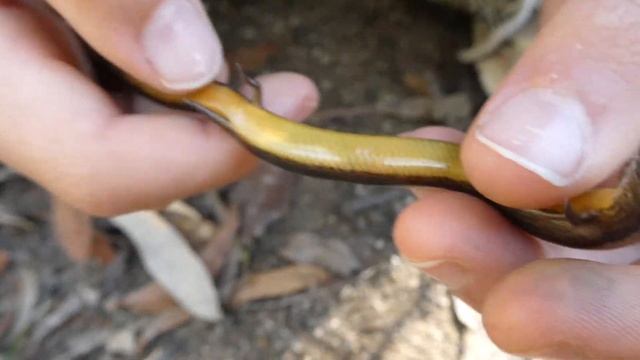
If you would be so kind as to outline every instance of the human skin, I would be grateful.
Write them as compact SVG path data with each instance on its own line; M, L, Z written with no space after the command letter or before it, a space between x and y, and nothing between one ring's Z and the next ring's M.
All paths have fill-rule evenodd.
M0 134L0 161L29 177L66 202L91 214L106 216L139 209L160 207L173 200L225 185L249 173L256 163L255 159L226 133L211 122L197 121L185 113L167 111L142 114L124 114L110 96L78 69L78 63L62 30L38 11L26 7L22 1L0 1ZM178 92L192 89L225 75L221 43L198 0L53 0L48 1L95 50L125 71L163 91ZM292 73L278 73L259 77L264 89L264 107L289 119L302 120L316 109L320 97L314 83L304 76Z
M108 95L78 70L63 36L42 17L12 1L2 1L0 9L0 160L31 178L68 203L95 215L111 215L142 208L159 207L174 199L228 184L250 171L256 161L222 130L207 122L198 122L181 113L123 114ZM473 184L487 196L506 205L536 207L559 202L603 181L637 151L640 123L634 120L639 108L640 43L635 35L640 29L640 3L629 0L548 0L545 4L545 29L496 94L490 99L463 142L463 162ZM544 244L514 228L483 202L462 194L433 189L417 190L420 199L400 215L395 228L395 240L403 256L449 286L451 290L483 313L488 332L497 344L509 352L557 358L634 358L640 351L640 270L630 264L640 257L639 245L606 252L581 252ZM222 47L196 0L53 0L49 2L91 46L118 66L162 91L185 91L224 75ZM280 115L300 120L317 107L318 93L311 81L299 75L288 73L262 77L265 106ZM433 128L420 130L415 135L463 141L462 135L449 129ZM527 133L524 143L508 142Z
M422 129L415 135L462 141L462 160L470 182L486 196L505 205L519 207L542 207L557 203L606 181L630 158L636 156L640 137L640 123L636 119L640 110L640 3L636 1L604 0L545 1L543 27L535 41L498 90L485 105L466 136L449 129L438 128ZM547 244L517 230L485 203L469 196L437 189L415 190L419 198L398 217L394 231L395 242L403 257L446 285L458 296L482 313L487 332L496 344L508 352L534 357L569 359L636 359L640 350L640 267L632 265L640 259L640 246L636 243L616 250L580 251Z

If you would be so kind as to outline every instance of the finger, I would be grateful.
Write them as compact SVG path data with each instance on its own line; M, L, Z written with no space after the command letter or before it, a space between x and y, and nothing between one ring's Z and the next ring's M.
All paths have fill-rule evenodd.
M500 89L484 107L464 143L462 157L467 174L476 188L490 198L505 205L517 207L540 207L555 204L596 185L620 168L626 160L636 154L640 138L640 122L634 120L640 109L640 44L635 37L640 29L640 7L636 2L609 0L566 0L540 33L538 37Z
M588 260L611 264L630 264L636 262L640 257L640 242L636 241L632 241L629 245L619 248L602 250L584 250L566 247L542 241L538 243L542 251L542 258L566 258ZM422 128L403 134L405 136L434 139L452 142L461 142L464 138L464 134L457 130L451 128L438 126L431 126ZM442 192L443 190L426 187L413 187L411 190L420 198L430 202L429 194ZM633 237L640 237L639 233L638 235Z
M141 1L119 0L47 0L97 52L130 74L145 82L167 90L184 90L196 88L213 80L222 70L224 61L221 43L209 20L204 8L199 0L149 0Z
M433 190L403 211L397 219L394 229L394 240L401 255L411 263L445 284L457 295L477 309L481 306L489 289L504 276L515 269L540 257L540 252L536 243L511 225L499 214L482 201L460 193Z
M516 229L492 208L483 201L464 194L431 188L417 188L413 190L420 198L400 214L394 228L394 240L402 256L410 262L442 282L471 305L479 308L484 300L484 296L493 285L512 270L541 256L540 248L536 242ZM462 133L449 128L436 127L426 127L404 135L456 142L462 139Z
M534 263L515 272L491 291L483 309L484 321L487 331L497 345L509 352L536 357L570 359L635 359L640 351L640 291L637 285L640 280L640 266L614 266L588 262L565 260L547 260Z
M169 201L231 182L249 171L255 162L254 158L229 136L211 123L195 121L180 114L152 115L122 115L106 95L69 65L60 61L42 26L21 8L0 8L0 77L4 83L0 90L0 159L32 178L69 203L94 214L107 215L143 208L160 206ZM295 119L305 118L318 104L318 91L310 80L297 74L283 73L263 78L265 106L284 116ZM20 42L4 40L20 38Z

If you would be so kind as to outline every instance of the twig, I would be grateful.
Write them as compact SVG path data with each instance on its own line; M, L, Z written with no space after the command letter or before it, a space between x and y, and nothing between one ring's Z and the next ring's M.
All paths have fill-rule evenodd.
M476 62L489 55L493 52L506 41L513 37L516 33L522 29L532 17L540 4L540 0L522 0L519 10L510 18L496 28L492 30L488 38L478 44L475 44L471 47L462 51L458 55L458 59L464 63L471 63Z
M37 274L34 270L24 268L19 270L18 275L20 283L19 284L19 291L18 302L19 306L12 330L8 337L8 342L12 342L26 331L34 320L34 309L39 296L39 286Z
M36 229L36 224L25 218L14 214L0 204L0 226L5 226L15 228L19 230L26 231L30 231Z
M36 329L34 330L29 343L29 348L33 351L37 351L42 341L50 334L68 321L82 310L86 306L94 306L99 300L100 296L96 290L89 288L82 288L66 297L63 303L41 321Z
M339 107L322 110L318 112L311 117L311 121L322 121L335 118L348 118L371 116L383 116L408 120L413 120L427 117L432 113L433 107L433 99L422 96L405 98L392 104L386 103L382 103L345 107Z

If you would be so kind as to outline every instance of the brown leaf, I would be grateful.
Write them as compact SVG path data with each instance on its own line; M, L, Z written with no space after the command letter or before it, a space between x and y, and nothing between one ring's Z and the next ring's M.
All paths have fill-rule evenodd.
M140 335L138 345L139 353L142 353L147 346L159 336L179 327L186 323L191 317L187 312L179 308L176 308L165 312L156 318L144 329Z
M252 47L241 47L229 52L227 58L229 64L239 63L245 71L256 71L262 69L271 58L280 51L280 47L277 44L269 42L265 42Z
M72 207L56 197L52 197L52 220L55 237L66 253L72 260L79 262L86 262L91 259L93 248L94 230L91 218L86 214Z
M264 164L253 176L234 187L231 196L232 203L240 205L243 210L242 212L243 224L240 240L244 245L250 243L252 238L261 236L269 225L288 212L291 194L291 189L299 177L292 173L270 165Z
M214 239L202 250L200 254L205 264L213 276L217 275L224 264L225 260L233 246L240 223L239 212L236 206L229 209L229 210L217 232Z
M96 231L94 237L91 258L97 260L100 264L105 265L109 265L116 257L116 251L112 245L108 235L101 232Z
M330 279L330 274L320 267L311 265L292 265L259 273L249 274L248 277L241 282L232 299L232 306L238 307L252 301L283 296L299 292L309 288L314 287L326 282Z
M175 201L162 211L162 214L187 238L194 247L199 248L210 242L216 232L216 225L211 221L205 218L194 208L183 201Z
M5 250L0 249L0 274L4 273L11 261L11 257L9 252Z
M177 305L168 292L157 283L151 282L129 293L122 299L118 302L117 306L134 312L146 314L158 314L168 309L176 307Z
M405 72L402 78L403 83L406 87L411 90L418 94L425 95L432 95L430 89L431 87L428 81L427 77L422 74L414 72Z

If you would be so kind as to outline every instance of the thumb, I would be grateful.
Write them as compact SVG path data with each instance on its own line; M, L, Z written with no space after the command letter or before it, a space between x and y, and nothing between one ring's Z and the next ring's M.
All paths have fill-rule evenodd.
M490 198L505 205L517 207L539 207L552 205L595 186L613 174L631 157L635 155L640 141L640 123L636 118L640 111L640 43L636 40L640 29L640 7L637 2L610 0L567 0L554 16L547 22L534 43L503 84L482 110L463 145L462 159L468 176L476 188Z
M66 20L97 52L128 73L149 84L154 85L158 88L171 91L184 91L199 87L212 81L222 70L224 65L223 52L220 41L210 21L200 0L149 0L141 1L119 0L47 0Z

